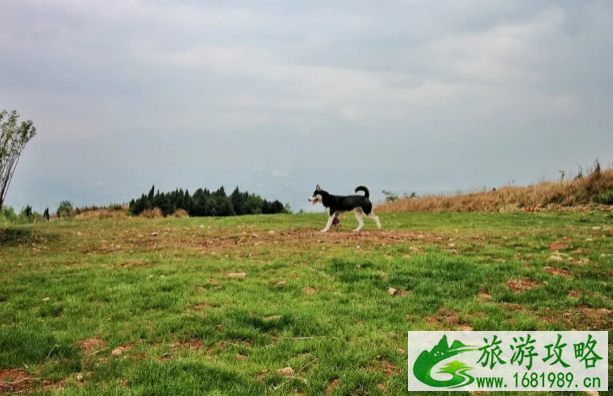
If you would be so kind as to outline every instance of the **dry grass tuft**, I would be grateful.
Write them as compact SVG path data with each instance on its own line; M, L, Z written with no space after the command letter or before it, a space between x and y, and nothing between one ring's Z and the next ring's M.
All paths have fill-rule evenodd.
M140 215L140 217L151 219L155 219L162 218L163 216L161 211L159 208L156 208L152 209L144 210Z
M189 217L188 212L183 209L179 209L172 215L176 218L185 218Z
M75 216L76 221L77 220L106 219L108 218L119 219L123 219L129 217L126 211L121 210L99 209L97 210L92 210L85 212L79 214Z
M525 211L537 211L545 209L572 210L585 210L587 206L597 204L599 194L613 193L613 169L601 170L600 166L597 161L594 168L589 175L584 176L580 173L574 180L558 182L544 182L537 184L523 187L509 186L490 191L483 191L453 195L435 195L416 198L406 198L379 205L376 209L381 212L431 212L435 213L448 212L502 212Z

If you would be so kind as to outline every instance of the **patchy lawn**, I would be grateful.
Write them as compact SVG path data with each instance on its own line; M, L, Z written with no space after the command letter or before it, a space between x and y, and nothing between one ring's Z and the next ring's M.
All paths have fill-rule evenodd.
M327 234L318 233L325 223L324 214L145 220L139 219L76 220L0 228L0 392L30 392L35 394L100 395L104 394L359 395L394 395L407 393L406 343L408 330L610 330L613 324L613 214L596 210L588 213L423 214L381 213L382 231L367 220L363 232L352 233L357 220L349 213Z

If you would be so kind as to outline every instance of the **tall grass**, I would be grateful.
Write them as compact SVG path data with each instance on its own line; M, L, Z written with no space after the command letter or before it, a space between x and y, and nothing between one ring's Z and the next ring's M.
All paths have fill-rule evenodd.
M382 204L377 207L378 211L385 212L501 212L547 208L554 208L559 209L583 207L592 204L598 204L613 205L613 169L602 170L597 160L592 169L588 170L588 174L584 175L581 169L574 179L566 181L562 180L555 182L547 181L528 186L508 186L497 189L452 195L433 195L416 198L406 198Z

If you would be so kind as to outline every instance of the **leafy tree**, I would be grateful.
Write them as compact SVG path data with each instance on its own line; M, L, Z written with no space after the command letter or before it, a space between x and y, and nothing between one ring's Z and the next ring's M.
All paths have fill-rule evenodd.
M2 208L11 181L13 176L21 154L26 144L36 135L36 129L30 120L18 123L19 116L14 109L10 114L5 110L0 111L0 208Z
M32 212L33 214L32 207L29 205L27 205L22 211L23 216L29 219L32 217Z
M71 202L67 200L63 200L65 201L61 201L58 207L57 212L58 218L61 217L61 213L65 213L67 217L68 216L69 216L73 208L73 206Z
M8 206L3 206L5 207L0 208L0 221L13 222L17 220L17 215L12 207Z

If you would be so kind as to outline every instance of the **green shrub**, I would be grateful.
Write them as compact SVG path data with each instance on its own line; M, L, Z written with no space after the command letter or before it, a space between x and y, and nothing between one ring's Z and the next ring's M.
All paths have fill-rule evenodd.
M608 205L613 205L613 190L607 190L601 192L594 197L594 202L596 203Z
M18 217L13 208L9 206L3 206L0 210L0 222L5 223L11 223L16 221Z

